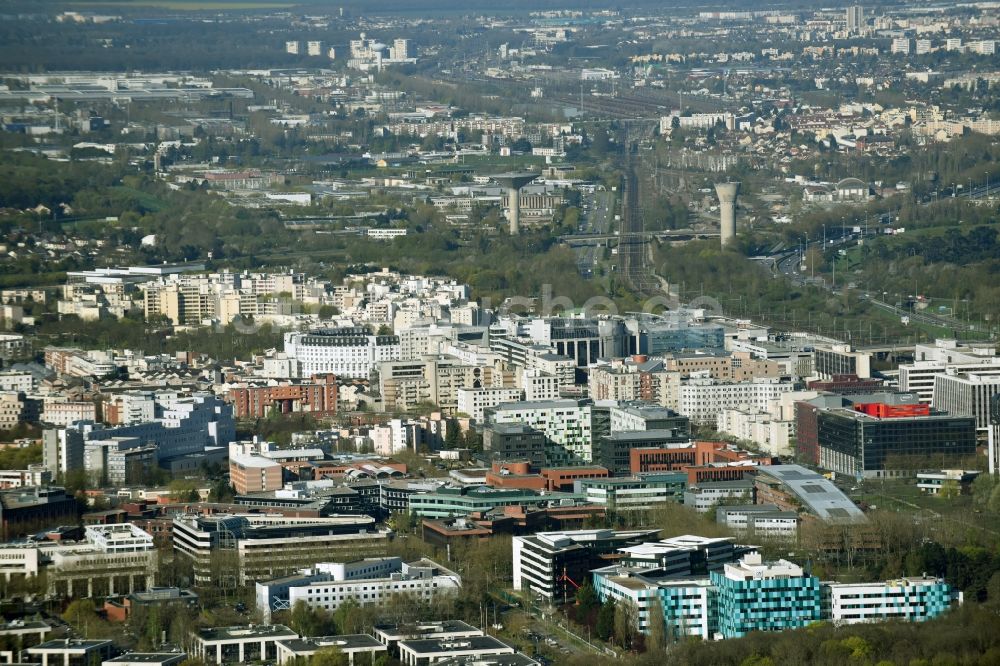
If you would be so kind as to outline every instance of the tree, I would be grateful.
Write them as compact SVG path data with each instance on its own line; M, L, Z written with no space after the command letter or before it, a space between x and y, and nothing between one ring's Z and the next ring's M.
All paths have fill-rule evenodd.
M106 626L98 615L92 601L85 599L79 599L70 603L62 617L66 622L70 624L85 638L95 638L105 635Z
M575 596L577 605L580 613L580 617L586 618L593 609L600 605L600 600L588 577L577 591Z
M654 654L662 654L666 649L668 640L663 606L658 598L650 603L647 613L648 633L648 637L646 643L647 653Z
M599 611L595 631L598 637L602 640L607 641L612 638L614 631L615 617L616 613L615 610L616 604L611 598L604 602Z
M623 600L615 604L614 619L614 635L617 642L625 649L630 649L637 630L638 614L638 610L634 602L630 600Z
M311 608L305 601L300 599L296 601L291 610L289 622L292 629L302 636L315 636L321 634L325 623L325 618L320 616L320 610Z
M348 666L349 662L348 656L342 651L335 647L329 647L318 650L309 661L310 666Z
M339 634L353 634L357 633L361 630L360 617L360 606L356 600L349 598L342 603L334 613L333 619L336 629Z

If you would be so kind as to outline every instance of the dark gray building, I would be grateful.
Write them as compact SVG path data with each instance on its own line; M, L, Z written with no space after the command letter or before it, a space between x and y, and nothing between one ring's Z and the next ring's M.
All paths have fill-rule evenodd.
M691 440L686 430L666 429L655 429L638 431L615 432L595 440L594 462L605 467L615 476L626 476L631 474L630 467L630 451L635 448L663 448L672 443L685 443Z
M491 461L508 461L523 460L530 461L533 466L540 467L544 466L546 462L546 439L544 433L529 426L521 424L493 424L483 431L483 449L488 455Z

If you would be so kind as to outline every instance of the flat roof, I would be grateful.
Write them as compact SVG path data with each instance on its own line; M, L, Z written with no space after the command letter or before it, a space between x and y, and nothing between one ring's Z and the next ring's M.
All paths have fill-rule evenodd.
M9 633L14 633L24 631L47 631L51 630L51 626L47 622L41 621L33 621L13 620L13 621L0 624L0 634Z
M204 628L199 630L198 638L205 642L249 640L287 638L298 638L297 634L288 627L281 625L255 625L245 626L239 626Z
M311 652L325 648L334 647L344 650L367 650L376 651L387 650L386 646L370 635L364 634L355 634L351 635L329 636L291 639L278 641L282 646L296 653Z
M131 652L126 654L104 661L105 664L112 663L139 663L160 664L173 662L186 659L186 653L182 652L165 652L161 653L151 652Z
M475 655L466 655L453 657L436 662L436 666L540 666L541 663L522 653L512 653L514 654L496 655L492 655L487 658Z
M616 441L633 441L662 440L666 439L675 440L682 438L691 439L688 435L682 431L671 429L650 429L652 430L632 431L620 431L611 433L608 437L609 440Z
M404 637L411 636L416 637L423 635L438 633L457 633L480 632L482 631L464 621L456 620L442 620L442 621L407 624L382 624L374 625L373 630L378 633L393 637Z
M69 650L74 651L85 650L89 651L111 645L113 641L107 640L63 639L55 639L40 644L27 649L30 654L33 651L54 651Z
M400 647L404 646L409 650L418 654L430 654L457 651L507 649L513 650L513 647L502 641L491 636L467 636L458 638L445 638L411 639L399 641Z

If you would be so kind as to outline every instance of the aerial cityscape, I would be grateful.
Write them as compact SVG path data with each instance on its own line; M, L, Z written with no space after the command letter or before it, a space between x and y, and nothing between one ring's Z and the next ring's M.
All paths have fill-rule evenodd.
M1000 3L915 1L857 5L560 1L409 0L3 0L0 20L0 665L65 666L573 666L622 664L640 666L967 666L1000 663Z

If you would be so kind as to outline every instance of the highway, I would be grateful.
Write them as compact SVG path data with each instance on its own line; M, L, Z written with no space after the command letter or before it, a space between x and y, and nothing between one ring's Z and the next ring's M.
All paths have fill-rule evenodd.
M574 231L574 235L588 236L595 234L607 234L610 230L614 213L611 209L613 198L611 193L607 191L598 191L592 194L583 194L581 202L582 209L579 227ZM603 247L596 245L588 245L574 246L573 248L577 255L577 268L580 274L586 277L591 277L603 254Z

